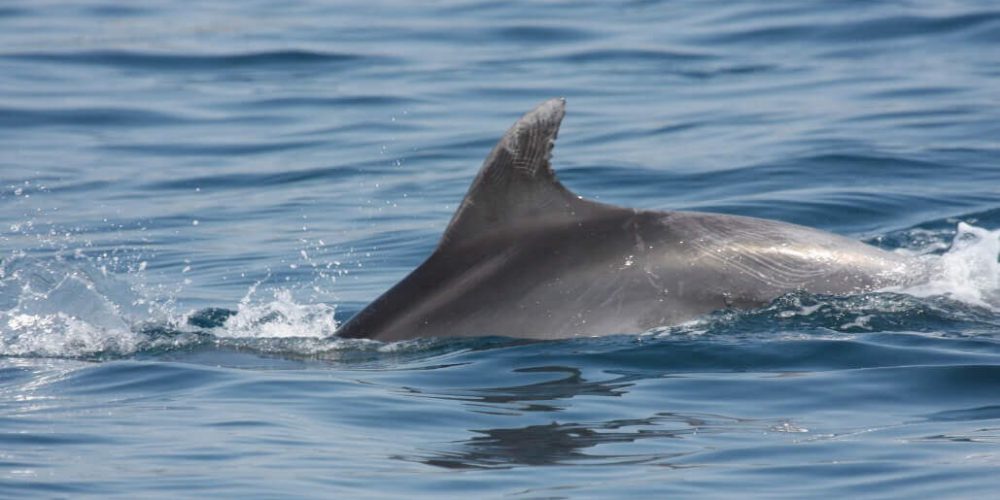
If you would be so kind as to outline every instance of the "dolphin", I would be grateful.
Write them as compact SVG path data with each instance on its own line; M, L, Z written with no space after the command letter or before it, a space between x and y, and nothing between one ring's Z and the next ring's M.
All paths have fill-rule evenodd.
M537 339L550 339L640 332L685 322L719 309L759 307L786 293L801 291L816 294L848 295L914 282L925 272L921 261L812 228L764 219L711 213L639 210L590 201L575 194L558 182L549 160L565 110L564 98L545 101L519 119L499 141L485 161L435 249L424 263L336 330L340 337L392 341L424 337L502 336Z

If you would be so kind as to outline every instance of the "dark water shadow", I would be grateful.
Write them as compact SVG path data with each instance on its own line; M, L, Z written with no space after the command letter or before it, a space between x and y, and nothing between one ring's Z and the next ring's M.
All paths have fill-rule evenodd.
M514 427L477 428L466 430L472 437L445 444L442 449L422 451L410 456L396 456L392 458L448 469L485 469L556 465L600 465L654 463L661 466L678 467L674 460L703 450L699 444L678 441L697 434L725 432L736 427L744 431L747 425L768 428L767 423L710 414L683 414L672 412L658 412L648 417L589 421L558 421ZM570 406L568 400L578 396L625 397L636 382L651 376L628 373L619 374L607 380L588 380L579 368L563 366L540 366L512 370L524 374L557 374L557 379L514 386L462 390L449 394L427 394L412 388L406 390L419 396L463 401L472 412L505 416L523 416L523 412L559 412ZM664 441L659 444L648 443L642 446L617 447L601 452L594 449L600 445L633 444L655 440Z
M670 467L685 467L677 459L703 451L701 446L682 440L698 434L725 432L726 428L758 425L762 423L715 415L685 415L661 411L650 417L637 419L616 419L598 422L578 422L542 424L511 428L473 429L471 438L453 443L450 449L409 457L398 456L393 458L449 469L477 469L510 468L522 466L580 465L614 465L648 463ZM632 453L600 453L593 449L600 445L635 444L641 441L662 441L658 444L648 443Z
M522 412L550 412L563 410L566 405L557 402L580 396L599 396L618 397L626 395L630 386L646 376L632 374L620 375L612 379L603 381L591 381L584 378L580 369L574 367L556 366L541 366L511 370L517 374L559 374L557 379L523 385L488 388L462 389L446 393L429 392L415 387L404 387L403 390L414 395L427 398L464 401L473 412L488 414L518 414Z
M557 405L544 403L568 399L578 396L598 396L617 397L624 396L632 384L643 377L636 375L622 375L607 381L590 381L584 378L580 369L574 367L552 366L543 366L515 369L514 373L549 373L562 375L559 379L520 386L477 389L465 399L472 403L489 407L495 405L522 404L520 409L524 411L555 411L562 409Z

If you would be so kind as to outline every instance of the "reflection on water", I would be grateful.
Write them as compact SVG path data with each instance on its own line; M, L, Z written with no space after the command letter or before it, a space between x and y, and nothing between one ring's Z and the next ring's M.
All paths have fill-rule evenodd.
M0 2L0 499L80 496L361 497L668 497L995 497L1000 463L1000 317L992 304L997 251L978 229L1000 229L1000 96L998 2L983 0L696 2L634 1L242 2L123 2ZM402 278L431 252L484 158L510 123L537 102L560 95L571 103L553 165L567 188L598 201L639 208L708 211L769 218L829 230L891 250L925 253L950 262L937 290L824 298L794 293L756 311L720 313L695 323L638 336L531 343L506 339L430 339L392 344L331 338L335 319L344 321Z
M584 378L580 369L572 367L549 366L514 369L513 373L549 373L562 375L558 379L519 386L475 389L470 391L463 398L483 412L495 412L498 405L516 405L516 411L557 411L563 409L562 405L555 404L555 401L569 399L581 395L619 397L627 394L627 389L642 377L635 375L621 375L609 380L601 381L590 381Z
M469 431L476 435L470 439L454 443L458 450L439 451L426 456L408 459L439 467L456 469L477 468L500 468L520 466L581 464L616 464L656 462L661 465L671 465L670 460L693 453L689 446L675 446L658 440L681 438L703 432L712 432L712 427L740 421L719 416L688 416L664 413L643 419L627 419L588 423L558 423L512 428L500 428ZM646 453L596 453L583 451L601 445L635 442L650 439L659 441Z
M428 392L414 387L402 388L407 392L424 397L463 401L475 411L480 413L514 415L520 412L552 412L564 409L565 405L556 403L580 395L617 397L625 395L628 389L637 381L645 377L633 374L621 375L609 380L601 381L590 381L584 378L580 369L572 367L554 366L542 366L513 369L512 374L545 374L550 373L560 375L554 380L514 386L462 389L445 394Z
M672 460L701 451L704 445L696 443L682 443L677 441L694 435L719 433L737 429L744 433L749 425L764 431L776 427L760 421L708 414L684 414L664 411L645 418L613 419L593 421L558 421L524 426L468 429L472 438L445 444L442 449L411 456L398 456L394 458L451 469L500 468L543 465L655 463L659 465L678 466ZM556 402L580 396L598 396L624 398L639 380L651 377L634 374L619 375L604 381L587 380L579 368L560 366L542 366L514 369L513 373L558 374L558 379L515 386L461 390L449 395L429 395L412 388L407 391L414 395L463 401L472 412L516 418L522 412L562 412L568 406ZM635 443L639 441L650 441L649 445L614 448L615 444ZM609 449L590 450L601 445Z

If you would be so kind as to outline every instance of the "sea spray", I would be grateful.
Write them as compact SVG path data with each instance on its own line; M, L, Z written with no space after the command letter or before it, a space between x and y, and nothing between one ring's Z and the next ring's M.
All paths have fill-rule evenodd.
M168 288L142 287L143 266L128 269L126 273L103 272L98 262L85 258L69 261L20 256L5 259L0 276L0 355L27 357L63 357L67 358L126 357L154 349L180 349L207 342L237 345L257 351L308 354L346 349L371 349L366 344L326 342L336 336L335 305L298 300L293 289L265 286L268 277L251 285L235 309L215 308L181 312ZM692 323L654 332L726 332L760 323L790 327L820 327L840 333L893 329L920 330L918 323L934 329L955 322L972 325L992 324L1000 302L1000 233L960 222L954 234L941 228L933 238L922 238L925 244L899 250L923 255L933 270L930 280L916 286L848 297L831 297L794 294L780 298L766 307L751 311L723 311ZM268 347L267 341L282 342Z
M904 293L920 297L944 296L962 302L995 310L1000 309L1000 264L997 259L1000 254L1000 230L989 230L960 222L949 249L943 255L930 255L923 257L931 261L934 271L929 281L898 290Z

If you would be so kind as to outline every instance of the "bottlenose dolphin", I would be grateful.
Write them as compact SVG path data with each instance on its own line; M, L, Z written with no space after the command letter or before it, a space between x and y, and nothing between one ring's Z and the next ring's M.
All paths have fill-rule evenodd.
M637 210L585 200L561 185L550 166L551 151L566 108L563 98L544 102L518 120L492 150L445 231L435 251L414 271L339 328L339 337L391 341L421 337L500 336L547 339L640 332L657 327L678 324L719 309L757 307L791 291L841 295L863 292L913 281L924 272L919 261L813 228L756 218L709 213Z

